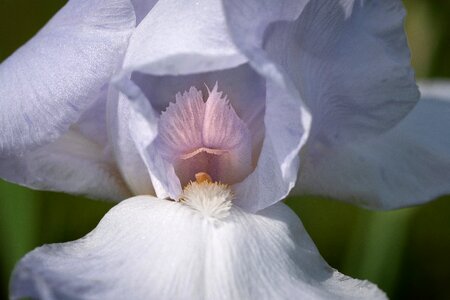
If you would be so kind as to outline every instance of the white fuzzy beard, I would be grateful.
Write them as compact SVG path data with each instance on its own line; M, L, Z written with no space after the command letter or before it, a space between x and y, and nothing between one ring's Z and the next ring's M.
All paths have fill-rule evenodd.
M203 181L205 182L191 182L185 187L180 201L200 213L205 217L215 219L222 219L228 216L232 205L232 201L234 196L229 186L223 183Z

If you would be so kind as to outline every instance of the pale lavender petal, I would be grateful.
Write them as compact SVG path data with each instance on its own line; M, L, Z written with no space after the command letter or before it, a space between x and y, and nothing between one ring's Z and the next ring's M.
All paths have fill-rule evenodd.
M32 297L51 299L206 299L216 300L223 299L386 299L385 294L369 282L350 278L329 267L322 258L296 215L285 205L280 203L265 209L256 214L249 214L233 207L227 219L211 221L185 205L146 196L141 196L124 201L111 210L103 219L95 230L82 239L69 243L49 245L38 248L27 255L16 266L11 283L11 298Z
M165 101L150 97L159 93L152 92L154 83L163 83L167 81L180 82L175 77L179 76L185 79L201 78L202 74L194 77L196 73L211 71L208 75L225 76L223 74L250 69L246 64L246 59L235 47L228 34L229 30L223 16L222 5L214 1L205 4L187 1L183 5L193 4L186 11L177 9L182 4L175 5L170 1L166 1L166 13L162 15L166 18L156 16L152 21L152 13L156 14L159 2L152 10L137 30L131 40L131 47L146 50L141 53L131 51L126 58L123 72L115 79L120 89L129 99L137 99L135 89L124 83L130 75L147 95L155 112L163 110L167 105ZM298 164L298 152L306 139L310 121L309 114L304 106L298 106L299 93L280 70L272 64L260 63L264 58L260 56L260 60L251 62L252 71L258 80L244 81L241 85L247 84L246 89L261 91L260 86L264 87L263 92L256 93L257 99L265 94L267 100L257 106L251 111L252 105L256 101L239 97L243 102L237 100L236 111L239 116L239 109L245 108L244 110L251 113L247 115L253 124L258 124L257 129L249 127L250 131L257 133L252 141L255 170L243 182L236 184L236 203L246 209L256 211L284 198L295 183ZM165 24L170 20L171 24L165 25L169 30L156 26L151 29L148 25L155 25L157 21ZM150 120L148 126L153 129L156 121L145 115L142 120ZM172 184L175 179L168 179L164 173L163 176L169 180L158 179L160 183ZM161 44L170 46L174 49L152 49ZM149 144L140 152L147 156L156 155L148 153ZM230 97L235 91L224 90ZM160 30L153 35L149 35L155 28ZM190 27L189 35L181 34ZM263 111L270 111L263 119ZM161 186L163 191L171 190L167 187ZM265 132L264 142L259 137ZM162 90L165 86L160 86L155 89ZM214 34L209 34L209 30L214 30ZM218 81L220 87L221 82L212 78L213 82ZM143 114L137 110L136 114ZM244 116L242 121L247 122ZM169 85L167 89L174 88ZM228 80L234 80L231 76ZM149 77L151 81L146 82Z
M150 11L153 7L158 1L159 0L131 0L132 3L135 11L136 17L136 23L139 24L145 17Z
M410 114L394 128L375 138L366 141L350 143L344 146L325 148L320 144L310 143L300 158L303 163L298 184L294 193L323 195L371 208L390 209L423 203L434 199L441 195L450 194L450 82L440 83L426 83L421 86L422 98Z
M20 155L0 157L0 178L35 189L67 192L99 199L121 200L131 194L123 180L112 155L106 129L106 87L102 90L102 94L81 116L77 123L73 124L68 131L55 141L28 151Z
M97 98L101 88L109 79L115 69L121 61L128 43L128 39L135 25L135 19L132 4L127 0L73 0L61 9L36 36L0 65L0 92L2 99L2 108L0 112L0 155L15 155L55 139L68 129L93 102Z
M241 183L236 186L237 202L240 206L251 211L256 211L284 198L295 184L298 170L298 153L308 137L311 119L308 109L303 103L299 91L289 75L278 63L271 58L263 47L264 41L264 34L270 22L289 19L293 19L299 15L305 3L301 1L244 1L245 3L230 1L224 1L225 12L232 37L237 46L247 57L251 66L266 79L266 113L264 118L265 126L265 137L257 166L254 172Z
M162 157L161 153L156 148L154 142L158 134L158 128L159 114L153 108L145 96L133 82L126 79L116 82L122 90L128 91L126 96L120 92L118 98L119 108L128 115L128 119L119 112L116 116L117 123L122 132L122 136L116 144L116 155L122 156L122 164L119 159L119 163L126 179L128 178L127 182L140 185L135 187L142 189L152 189L153 192L147 194L155 194L161 198L170 197L175 200L181 193L181 187L172 165ZM141 184L147 181L150 179L150 186L141 186ZM136 176L142 175L141 181L136 181ZM126 165L127 162L133 162L130 166ZM138 152L140 159L134 155ZM116 111L111 114L118 113L117 109Z
M155 109L136 88L135 84L129 80L130 73L138 71L154 75L168 74L194 73L226 67L230 68L240 64L246 60L235 49L228 36L228 32L224 26L224 18L220 1L169 1L159 1L139 25L130 40L130 44L121 73L115 79L116 84L132 104L134 116L128 120L129 130L137 149L146 165L156 194L160 197L178 197L181 191L180 183L174 172L173 167L167 164L153 148L152 143L157 134L158 113Z
M235 185L236 198L235 203L246 210L257 211L285 198L293 187L297 177L299 159L297 154L306 141L309 131L310 117L309 113L304 106L298 105L299 96L291 86L284 86L290 82L280 74L278 69L268 68L266 75L266 106L264 119L265 125L265 136L260 155L255 170L243 181Z
M107 109L108 136L111 143L115 161L123 177L133 194L138 195L154 195L155 193L146 164L141 156L133 138L131 130L136 134L145 133L138 128L134 128L130 130L129 124L134 115L130 106L129 100L112 88L109 94Z
M73 124L72 127L79 131L83 135L90 140L95 142L100 145L106 146L108 143L107 119L108 85L105 85L101 90L100 95L96 101L81 115L77 123Z
M157 2L136 29L130 40L130 45L127 51L121 75L127 74L138 70L142 72L156 75L175 74L189 74L233 67L244 63L245 59L236 49L230 39L227 29L224 25L224 17L221 0L189 0L185 1L167 0Z
M8 181L23 185L35 189L66 192L98 199L119 201L131 195L106 147L91 140L75 129L71 129L54 142L27 152L20 156L4 157L0 160L0 177Z
M401 1L397 0L367 1L262 1L242 1L228 1L224 2L232 34L237 46L256 62L261 56L276 64L286 72L310 110L313 118L310 139L317 139L326 144L339 144L376 135L392 127L413 108L419 96L410 64L410 57L403 28L403 19L405 14Z

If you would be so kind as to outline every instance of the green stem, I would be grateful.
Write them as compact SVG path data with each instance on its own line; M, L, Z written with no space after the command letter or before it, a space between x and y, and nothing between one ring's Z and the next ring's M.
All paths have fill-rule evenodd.
M395 292L395 287L398 282L400 270L411 221L416 209L412 208L388 212L364 212L359 215L356 226L352 235L347 254L344 260L342 271L346 274L356 278L367 279L375 283L390 296Z
M7 283L12 270L16 262L26 253L35 247L37 242L36 238L39 227L37 226L39 219L39 211L38 207L40 203L35 197L35 192L0 180L0 237L1 241L0 258L2 266L1 271L2 283ZM7 292L8 287L2 286L0 289L3 293Z

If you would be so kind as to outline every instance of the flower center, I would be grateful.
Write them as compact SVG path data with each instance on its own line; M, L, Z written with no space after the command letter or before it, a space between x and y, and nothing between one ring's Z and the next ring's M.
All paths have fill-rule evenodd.
M190 182L184 189L180 201L195 210L201 213L205 217L213 219L221 219L227 217L231 208L234 195L228 185L217 182L212 182L211 177L205 172L196 173L196 181Z
M250 132L247 126L236 113L226 97L218 92L217 83L211 92L208 88L209 96L204 102L202 92L193 87L187 92L176 94L176 103L171 103L161 116L159 123L158 149L164 158L172 164L182 186L186 186L192 181L196 181L196 174L203 172L207 173L211 178L209 182L215 181L229 184L233 184L242 181L252 170L252 148Z

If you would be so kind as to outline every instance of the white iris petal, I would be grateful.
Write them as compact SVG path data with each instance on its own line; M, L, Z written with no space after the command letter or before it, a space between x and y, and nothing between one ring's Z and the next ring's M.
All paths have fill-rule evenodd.
M235 206L231 209L229 217L211 222L182 203L163 200L147 196L140 196L121 202L106 215L95 230L82 239L69 243L44 246L28 254L16 267L12 283L12 298L52 296L56 299L206 299L210 300L225 299L386 299L386 295L371 283L352 279L341 274L327 265L320 255L295 214L286 205L279 203L254 214L246 213Z

